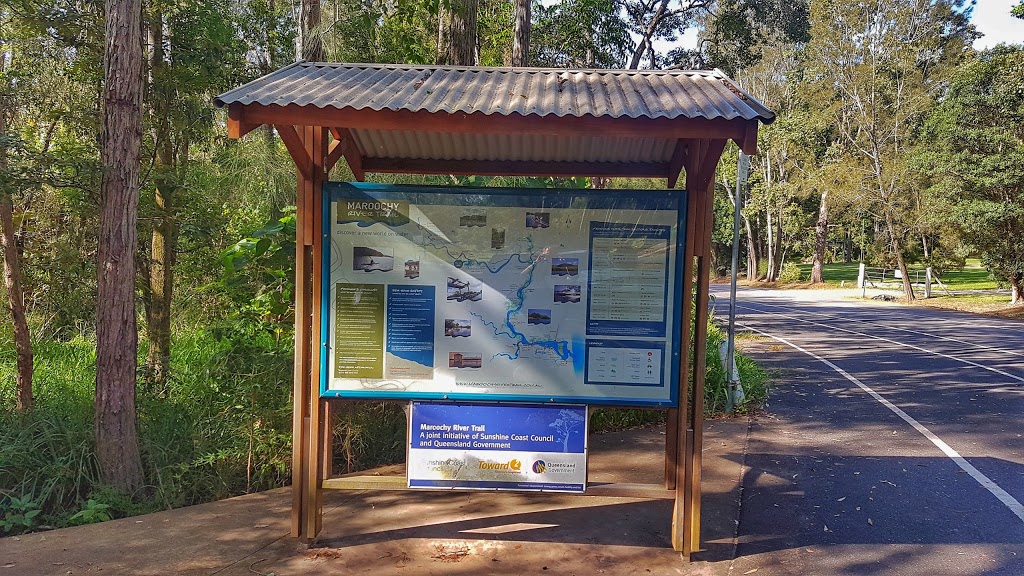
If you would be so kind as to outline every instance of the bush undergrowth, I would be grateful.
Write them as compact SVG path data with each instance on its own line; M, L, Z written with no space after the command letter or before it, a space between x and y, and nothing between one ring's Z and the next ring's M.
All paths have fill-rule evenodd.
M35 409L24 415L13 411L15 357L12 346L0 346L0 535L80 524L200 503L289 484L291 477L291 403L293 343L264 330L245 330L240 322L225 328L179 332L173 342L170 381L159 387L140 369L137 402L140 440L146 484L141 493L125 495L102 485L96 459L93 432L95 357L93 338L80 335L62 341L46 340L35 342ZM366 401L337 405L334 430L334 471L345 473L403 461L405 455L406 423L402 404ZM591 418L591 431L618 430L665 422L664 410L597 409ZM709 328L705 406L709 415L724 409L725 374L718 359L718 344L725 336L713 323ZM737 359L749 403L739 408L762 403L766 394L764 373L742 355ZM0 334L0 341L11 342L10 334ZM140 366L147 346L140 344Z

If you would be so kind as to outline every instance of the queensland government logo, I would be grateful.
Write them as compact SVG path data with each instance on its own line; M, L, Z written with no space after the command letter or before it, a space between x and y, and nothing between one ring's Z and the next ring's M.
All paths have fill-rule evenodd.
M544 473L547 467L546 463L542 460L538 460L533 463L532 468L532 472L539 474Z

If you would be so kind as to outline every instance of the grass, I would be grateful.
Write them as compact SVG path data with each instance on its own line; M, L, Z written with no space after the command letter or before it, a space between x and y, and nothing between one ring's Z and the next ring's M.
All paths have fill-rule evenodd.
M63 341L34 341L36 407L27 415L13 411L16 357L10 336L0 331L0 481L0 535L98 521L215 500L289 484L291 460L291 395L293 347L289 338L277 343L270 334L227 328L176 333L172 349L171 381L159 387L141 374L137 390L137 407L145 486L138 494L122 494L102 485L93 436L93 403L95 372L94 341L82 335ZM337 413L334 429L334 468L340 472L351 472L403 461L406 447L406 422L402 404L369 401L343 405ZM623 429L665 422L664 410L598 409L591 419L591 430L598 432ZM717 354L723 332L712 325L709 330L705 405L709 416L724 409L725 375ZM750 360L740 357L738 361L749 403L740 410L759 405L766 395L765 376Z
M976 259L968 259L964 268L960 270L951 270L945 271L938 277L945 286L952 291L969 290L989 290L998 288L997 282L988 270L981 266L980 261ZM833 263L824 265L822 274L825 284L836 287L843 285L847 287L856 287L859 271L859 262ZM800 271L800 282L805 283L809 281L812 264L797 264ZM910 265L911 273L918 270L923 271L922 267ZM933 289L933 293L942 291L937 284Z

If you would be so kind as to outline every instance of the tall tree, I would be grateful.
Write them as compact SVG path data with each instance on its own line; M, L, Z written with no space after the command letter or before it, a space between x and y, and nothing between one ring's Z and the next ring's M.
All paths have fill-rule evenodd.
M977 60L960 68L952 79L949 92L931 113L919 144L921 164L934 183L931 190L943 203L936 209L981 256L984 264L1009 282L1011 289L1011 303L1024 307L1024 169L1024 53L1024 46L999 46L981 55Z
M511 65L515 67L523 67L528 65L528 61L531 29L531 8L532 0L514 0L515 17Z
M171 311L174 287L174 269L180 232L179 207L185 200L184 180L189 168L190 151L195 140L207 137L212 129L212 120L206 111L212 94L225 87L231 70L243 67L237 51L233 50L235 32L225 14L232 14L223 0L200 1L188 0L169 5L157 2L150 4L147 19L149 43L149 74L145 100L149 127L147 152L151 153L151 181L141 184L147 193L152 192L152 206L145 204L143 212L152 223L149 258L143 261L142 280L148 345L147 369L155 385L163 387L168 376L171 350Z
M172 88L169 84L168 64L165 55L165 23L162 7L158 3L148 23L150 54L150 103L155 122L153 138L155 150L153 166L156 177L154 202L157 213L151 236L151 251L145 283L145 301L147 339L149 344L146 365L153 380L159 387L164 385L169 373L171 346L171 305L173 298L173 270L175 258L176 238L173 191L175 186L172 176L175 162L171 129Z
M10 40L12 15L5 9L0 9L0 248L3 252L3 266L4 284L8 298L8 307L11 313L17 358L16 393L16 410L27 411L33 406L32 378L33 374L33 357L30 335L26 317L19 250L13 219L13 195L18 187L19 180L8 165L8 151L17 142L8 131L8 121L13 112L15 85L10 73L15 55Z
M16 179L9 177L8 166L8 146L13 140L7 132L8 109L4 90L0 95L0 248L3 252L3 266L4 284L8 298L9 309L11 313L17 358L16 393L16 410L25 412L33 407L33 356L29 329L26 318L19 251L13 219L13 195ZM0 54L0 78L3 78L8 59L8 54Z
M437 51L437 64L443 65L472 66L477 64L477 38L478 0L448 0L441 3L442 9L439 10L439 29Z
M550 5L539 4L531 36L531 61L534 65L571 68L615 68L623 66L633 46L633 41L620 16L618 3L614 0L564 0Z
M809 75L820 98L815 104L828 111L847 155L856 162L863 194L870 198L873 213L885 231L890 252L902 274L906 300L915 299L908 272L904 247L916 224L913 179L908 175L907 159L915 133L943 80L963 57L974 37L973 27L969 25L970 6L964 8L960 0L870 0L853 4L838 0L822 0L811 5L812 39L807 46Z
M324 52L323 35L321 27L322 9L320 0L300 0L300 11L299 34L297 38L297 60L318 61L324 60Z
M98 278L95 421L97 457L104 483L131 494L143 485L143 477L137 431L135 400L138 338L135 303L135 255L137 243L140 155L142 129L141 106L143 60L140 0L106 0L101 162L104 167L101 184L97 271Z

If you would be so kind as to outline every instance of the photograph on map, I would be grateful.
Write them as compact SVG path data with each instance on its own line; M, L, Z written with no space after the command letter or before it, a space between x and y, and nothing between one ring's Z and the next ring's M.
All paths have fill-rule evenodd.
M496 250L504 248L505 244L505 229L492 228L491 233L491 248Z
M554 302L559 303L577 303L581 301L581 285L554 285Z
M579 258L552 258L551 271L552 275L565 276L574 276L579 274Z
M460 227L482 227L486 226L487 222L486 212L482 210L471 210L464 213L460 216Z
M467 319L444 319L444 335L447 337L469 337L471 334L471 322Z
M546 325L551 324L551 309L528 309L528 324L541 324Z
M404 267L404 278L415 279L420 276L420 260L406 260Z
M459 302L470 301L475 302L482 300L482 284L479 280L473 279L463 279L452 277L447 277L447 300Z
M526 228L549 228L550 224L550 213L546 212L526 212Z
M449 368L457 368L461 369L466 368L472 369L475 368L481 368L482 364L482 354L474 352L449 352Z
M394 258L392 248L383 248L361 247L358 246L353 248L353 270L357 271L372 272L376 271L385 272L392 271Z

